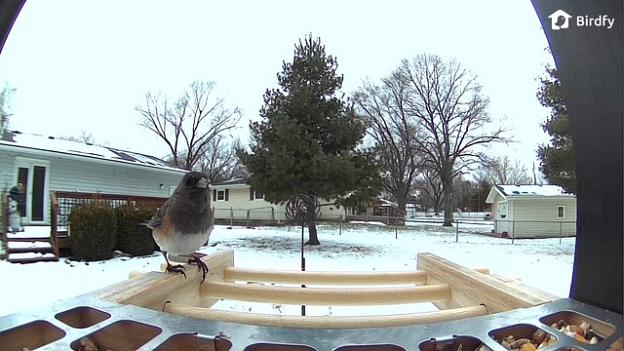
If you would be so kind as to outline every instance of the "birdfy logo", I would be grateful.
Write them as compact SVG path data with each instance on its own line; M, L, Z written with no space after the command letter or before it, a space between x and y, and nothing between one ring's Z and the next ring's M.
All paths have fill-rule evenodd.
M573 17L572 16L562 10L558 10L549 16L547 17L551 19L551 26L553 30L567 29L569 26L569 19Z
M582 15L576 16L575 21L576 27L604 27L611 30L615 23L615 18L605 14L602 15L593 16L587 15ZM558 10L547 17L551 19L551 28L554 30L566 29L570 27L570 20L573 16L562 10Z

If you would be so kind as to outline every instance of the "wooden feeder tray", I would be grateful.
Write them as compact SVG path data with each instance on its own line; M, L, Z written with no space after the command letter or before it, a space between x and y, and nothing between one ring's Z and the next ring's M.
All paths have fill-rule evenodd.
M240 280L280 280L288 283L309 278L319 284L324 282L323 274L311 272L294 274L257 272L233 269L233 253L220 254L204 257L211 270L211 276L201 285L196 267L187 267L187 279L180 275L156 272L139 275L132 274L133 278L104 289L59 302L49 307L0 317L0 350L14 351L33 350L78 350L81 338L90 337L102 351L109 349L115 350L201 351L212 350L270 351L312 351L316 350L355 351L506 351L498 341L509 335L519 338L530 336L537 328L553 336L556 341L539 351L579 350L590 351L622 351L622 315L566 298L529 304L546 295L533 289L518 288L520 284L509 279L496 295L488 289L506 281L500 277L490 277L487 270L474 270L459 266L430 254L419 256L419 271L392 277L405 286L404 278L410 277L422 284L441 285L446 278L451 294L440 293L441 288L423 295L423 290L406 290L408 293L387 294L387 298L405 303L409 296L419 301L427 296L440 300L434 303L443 310L422 316L404 315L373 317L244 316L209 309L215 298L214 291L206 293L206 288L215 287L221 292L241 298L253 290L244 290L249 284L233 284ZM583 343L549 326L559 320L576 324L586 321L602 339L596 344ZM481 296L479 288L496 298L500 306L513 295L521 306L503 311L490 310L488 298ZM384 277L369 277L365 274L354 273L345 275L347 281L359 281L363 284L388 284ZM477 316L457 313L458 309L472 307L480 298L484 301ZM301 297L318 304L327 303L324 289L317 295ZM466 284L480 286L469 294L476 300L467 300ZM277 290L289 301L290 290ZM230 291L226 284L240 287L241 291ZM368 297L360 299L370 305ZM474 277L479 283L469 283ZM343 301L339 295L334 301ZM457 299L463 299L464 307Z

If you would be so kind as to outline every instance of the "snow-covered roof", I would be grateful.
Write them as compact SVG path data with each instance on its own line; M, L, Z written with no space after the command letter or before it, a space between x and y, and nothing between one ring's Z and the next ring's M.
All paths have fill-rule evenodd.
M237 178L229 180L220 182L218 182L210 185L215 186L221 186L232 185L243 184L248 185L245 178Z
M234 179L220 182L212 184L210 184L210 189L224 190L225 189L248 189L252 187L247 183L247 179L245 178L236 178Z
M0 139L0 149L5 148L13 148L35 154L39 154L49 152L58 157L69 158L81 157L96 161L114 162L127 165L140 166L183 173L184 170L169 166L165 161L154 156L88 143L84 143L33 134L17 132L13 132L11 136L11 140L6 140Z
M375 203L379 206L386 207L398 207L398 204L394 202L382 198L378 198Z
M493 203L497 194L506 199L523 197L528 198L551 197L574 197L574 194L566 193L563 188L557 185L499 185L497 184L492 187L486 200L487 203Z

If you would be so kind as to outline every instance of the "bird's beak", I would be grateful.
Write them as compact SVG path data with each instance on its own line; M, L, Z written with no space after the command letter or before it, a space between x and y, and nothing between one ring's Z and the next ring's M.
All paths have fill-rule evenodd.
M208 185L208 180L205 178L201 178L197 183L197 187L200 188L206 188Z

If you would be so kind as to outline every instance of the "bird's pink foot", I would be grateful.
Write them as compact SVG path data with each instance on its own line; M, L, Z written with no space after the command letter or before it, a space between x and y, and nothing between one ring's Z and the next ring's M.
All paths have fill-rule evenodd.
M186 279L186 276L183 265L172 265L167 262L167 266L165 270L166 272L179 273L183 274Z
M209 271L209 269L205 263L201 260L201 256L205 256L205 255L198 253L194 253L190 259L188 261L189 264L195 263L198 265L198 269L202 271L202 284L205 280L206 275Z

